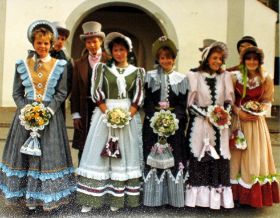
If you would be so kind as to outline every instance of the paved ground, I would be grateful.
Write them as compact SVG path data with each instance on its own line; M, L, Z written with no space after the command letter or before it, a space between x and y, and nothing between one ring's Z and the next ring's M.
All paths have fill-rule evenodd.
M260 209L256 209L248 207L240 207L229 210L222 209L217 211L204 208L176 208L168 207L150 208L142 206L134 209L124 209L117 212L110 212L108 207L85 214L80 213L80 207L74 203L74 202L57 210L50 212L45 212L39 209L31 213L23 206L13 207L6 207L2 199L0 201L0 217L199 217L225 217L234 218L238 217L242 218L257 217L268 217L275 218L280 216L280 205L276 205L272 207L268 207ZM280 119L270 118L266 120L270 130L274 157L277 168L280 169ZM2 152L5 140L14 111L10 109L6 109L0 108L0 155L2 158ZM69 137L71 138L73 133L72 123L69 114L68 115L67 124ZM74 165L77 166L77 151L72 149L72 153Z

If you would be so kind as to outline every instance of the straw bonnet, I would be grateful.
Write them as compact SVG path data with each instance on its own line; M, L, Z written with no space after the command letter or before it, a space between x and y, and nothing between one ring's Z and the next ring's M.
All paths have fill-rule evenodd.
M101 31L101 29L102 25L99 23L94 21L90 21L85 23L82 26L83 30L83 34L80 35L80 39L83 41L87 38L94 37L98 37L102 38L103 41L105 37L105 33Z
M262 50L263 49L256 48L258 47L252 46L254 47L249 47L244 50L243 51L240 56L241 60L241 63L246 64L243 62L245 62L244 60L246 56L246 55L251 53L256 54L258 58L260 63L259 63L260 65L264 63L264 54Z
M104 48L107 54L111 56L112 55L109 47L110 42L116 38L123 38L126 42L129 48L129 52L131 52L133 47L132 44L132 42L130 38L118 32L112 32L108 34L105 39L104 44Z
M205 62L207 59L210 52L212 48L217 47L221 48L224 52L224 58L225 60L228 56L228 49L225 43L218 41L216 41L214 42L207 47L202 50L202 62Z
M166 37L168 36L162 36L160 37L153 43L152 48L152 54L155 59L157 58L157 53L159 49L163 47L167 47L171 49L173 52L175 56L177 56L178 50L173 41L168 38Z
M28 28L27 33L27 37L30 42L33 43L32 38L33 32L37 29L42 27L47 29L51 32L53 33L54 37L54 39L57 39L58 35L58 33L56 27L50 22L46 20L37 20L32 23L31 24Z
M58 21L54 22L51 23L56 27L56 28L58 32L58 34L60 34L66 36L67 39L70 34L70 30L65 27L67 26L63 23Z
M200 51L203 51L203 49L209 46L213 43L217 41L213 39L204 39L203 42L203 47L199 48Z
M255 39L251 36L245 36L241 38L237 43L237 49L239 52L239 48L242 43L246 42L251 44L252 45L257 47L257 44Z

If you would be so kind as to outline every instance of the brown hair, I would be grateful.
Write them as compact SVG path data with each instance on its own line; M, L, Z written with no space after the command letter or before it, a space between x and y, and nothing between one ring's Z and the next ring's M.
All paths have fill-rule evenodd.
M198 71L207 72L211 72L211 68L209 66L208 60L211 55L216 52L222 54L222 62L224 65L225 61L225 54L224 50L220 47L218 46L216 46L212 48L211 49L205 61L201 62L200 61L200 66L198 67ZM220 67L220 69L216 72L219 74L225 71Z
M250 52L246 52L243 56L242 61L245 67L246 67L245 61L251 57L252 57L252 55L258 59L259 64L256 70L256 71L259 75L261 79L261 83L263 83L265 79L264 76L264 71L262 67L262 57L260 53L257 53L253 51L248 51Z
M176 58L176 55L170 47L166 46L159 48L156 54L156 61L158 61L161 53L164 52L165 52L167 57L170 57L174 59Z
M32 38L31 36L32 44L34 44L36 34L37 35L41 37L44 36L49 36L50 42L52 46L54 42L54 35L51 31L46 28L42 27L41 27L37 29L35 29L32 33Z
M110 42L108 46L109 46L109 49L112 54L113 46L116 44L121 45L125 47L128 53L129 53L129 46L127 42L124 38L118 37L115 38Z

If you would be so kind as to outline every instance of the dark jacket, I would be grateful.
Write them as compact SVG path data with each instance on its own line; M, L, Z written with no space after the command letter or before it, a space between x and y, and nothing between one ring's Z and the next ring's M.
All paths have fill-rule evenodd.
M72 89L70 103L71 101L71 113L78 113L81 115L82 127L81 131L74 130L73 144L72 147L80 150L83 150L87 135L89 128L92 111L88 111L88 104L90 100L88 91L90 88L89 86L91 78L89 78L89 72L92 70L89 64L88 58L88 54L86 54L75 61L74 64L72 82ZM105 53L102 55L101 62L106 62L107 60Z

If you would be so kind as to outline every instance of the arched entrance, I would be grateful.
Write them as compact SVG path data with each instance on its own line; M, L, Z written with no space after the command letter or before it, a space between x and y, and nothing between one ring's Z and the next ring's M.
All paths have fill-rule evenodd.
M155 16L159 14L154 11L159 10L154 4L149 7L142 8L143 2L146 4L151 4L150 2L140 1L139 5L133 4L129 1L125 3L107 1L107 4L103 2L97 5L95 0L95 4L89 8L87 4L88 11L78 9L81 8L85 8L85 4L78 7L69 17L66 21L66 25L72 30L72 34L69 40L70 44L69 49L71 52L71 56L75 59L79 57L84 47L84 43L80 41L79 36L82 32L82 23L89 21L99 21L102 25L102 29L106 34L113 31L118 31L130 37L133 43L133 50L137 65L143 67L148 70L153 68L154 61L151 55L151 45L159 36L165 35L173 37L169 35L174 35L175 31L172 31L172 25L163 25L167 23L161 18ZM77 19L77 14L80 14L79 19L74 22L74 15ZM176 44L177 37L175 37L175 42ZM168 30L164 28L169 26ZM153 11L148 11L147 8ZM89 4L90 0L86 3Z

